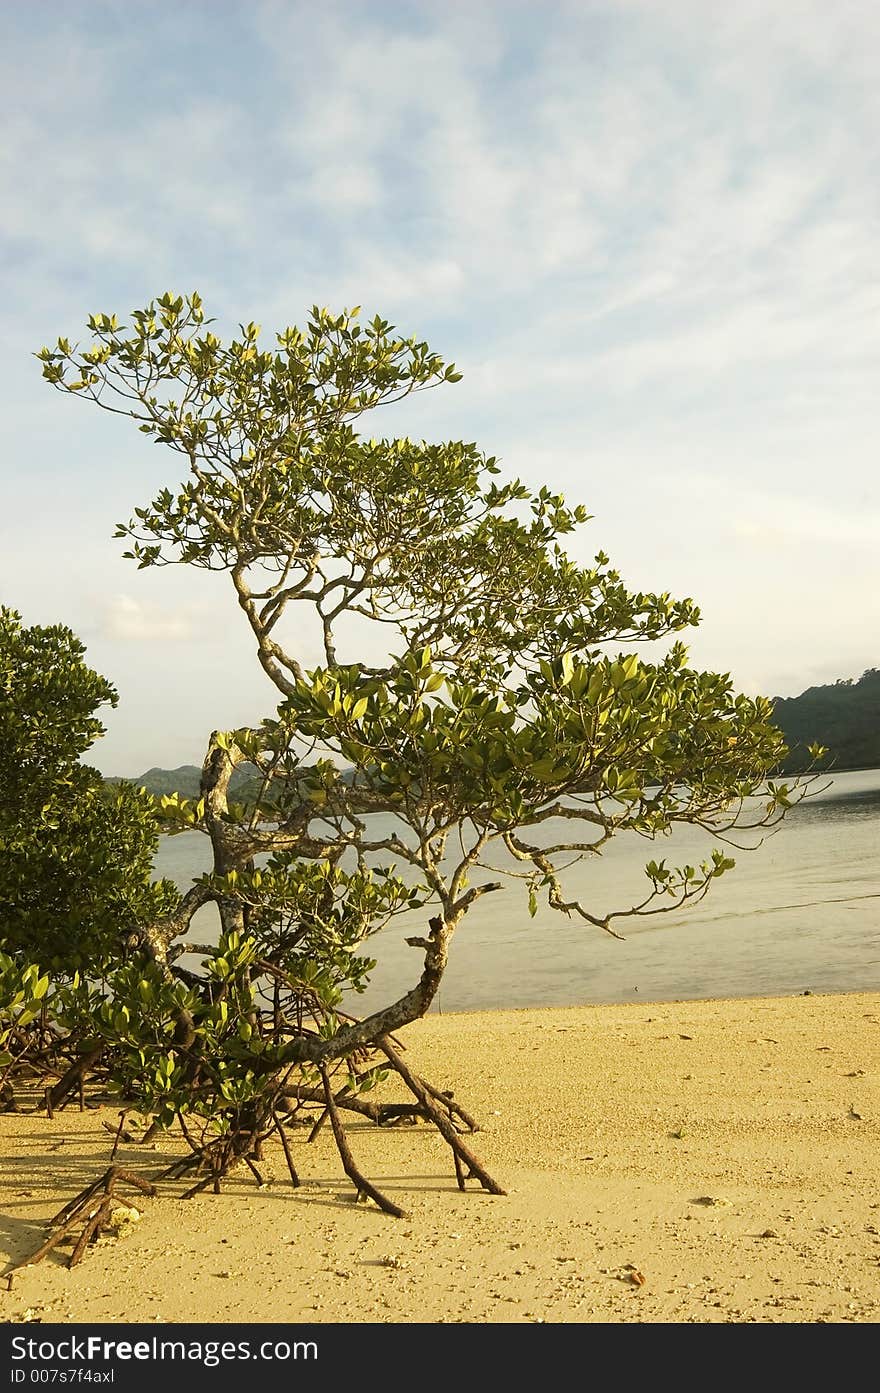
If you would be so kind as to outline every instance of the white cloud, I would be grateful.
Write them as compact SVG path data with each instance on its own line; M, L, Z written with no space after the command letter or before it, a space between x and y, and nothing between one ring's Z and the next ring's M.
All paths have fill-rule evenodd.
M102 628L104 636L120 640L156 643L177 642L191 639L195 632L195 624L191 615L183 611L171 612L140 601L126 594L116 594L107 606L103 618Z
M864 545L876 549L880 535L880 514L850 515L804 508L789 502L781 504L777 501L776 507L762 514L735 516L730 525L731 535L758 546L817 544L847 548Z

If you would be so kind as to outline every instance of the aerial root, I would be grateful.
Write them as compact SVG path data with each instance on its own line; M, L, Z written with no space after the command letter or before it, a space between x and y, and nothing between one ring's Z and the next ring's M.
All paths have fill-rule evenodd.
M384 1128L421 1121L433 1121L433 1114L420 1104L370 1102L352 1093L350 1084L346 1084L334 1094L338 1108L355 1112ZM458 1119L470 1133L480 1131L478 1122L455 1101L452 1092L438 1089L425 1079L419 1078L419 1082L429 1098L435 1100L446 1113L450 1120ZM298 1085L284 1088L280 1095L285 1101L299 1104L324 1101L324 1090ZM314 1140L327 1118L326 1106L312 1127L308 1141Z
M346 1084L334 1094L338 1108L355 1112L380 1126L392 1126L408 1122L416 1123L419 1119L428 1120L427 1115L420 1107L409 1104L379 1103L366 1101L351 1092L350 1084ZM316 1102L325 1103L323 1089L295 1086L283 1089L280 1095L285 1101L297 1104ZM308 1140L313 1141L328 1117L326 1105L312 1126Z
M193 1138L182 1115L178 1112L177 1120L184 1138L190 1148L190 1154L178 1158L161 1173L159 1179L179 1178L189 1171L207 1169L208 1173L182 1194L180 1199L189 1199L211 1186L214 1193L220 1193L221 1180L236 1162L247 1158L240 1153L235 1155L233 1145L234 1137L223 1136L201 1144ZM263 1183L258 1171L251 1165L259 1184Z
M298 1188L301 1183L294 1163L290 1146L282 1121L277 1112L272 1113L274 1126L280 1138L286 1162L293 1187Z
M68 1268L72 1268L80 1262L89 1243L96 1242L103 1230L112 1225L117 1185L124 1184L152 1197L156 1194L155 1186L133 1173L112 1165L99 1179L87 1186L49 1221L49 1227L55 1231L32 1255L15 1264L6 1272L7 1290L11 1290L13 1277L17 1271L36 1264L62 1243L79 1224L83 1226L67 1263Z
M99 1062L105 1047L101 1045L77 1057L57 1082L46 1091L45 1104L50 1117L64 1104L71 1093L76 1092L79 1100L80 1111L84 1110L84 1081L88 1073Z
M393 1067L413 1094L453 1151L457 1183L460 1190L464 1190L467 1179L473 1178L478 1180L483 1188L494 1195L502 1195L506 1193L489 1174L475 1155L465 1143L451 1119L449 1110L445 1113L434 1100L437 1096L419 1077L413 1074L386 1037L377 1042ZM447 1096L441 1094L444 1104L448 1104Z
M323 1063L320 1067L326 1102L326 1109L345 1172L356 1188L358 1200L363 1196L367 1196L373 1200L382 1211L399 1218L404 1217L406 1212L385 1196L367 1180L357 1166L351 1151L340 1116L326 1067Z
M179 1198L188 1200L209 1188L220 1194L222 1181L243 1162L262 1189L266 1184L257 1163L261 1160L262 1146L277 1131L292 1185L295 1189L301 1185L286 1128L303 1119L296 1117L302 1107L319 1104L322 1109L312 1124L308 1140L312 1141L328 1119L347 1176L356 1188L358 1198L370 1197L382 1211L403 1218L404 1211L367 1180L355 1161L341 1116L348 1109L383 1128L423 1121L434 1125L452 1150L456 1181L462 1192L473 1178L490 1194L506 1194L463 1140L462 1131L479 1131L477 1122L456 1102L451 1091L440 1089L408 1068L393 1037L384 1036L374 1043L413 1096L414 1102L370 1102L357 1095L357 1077L334 1092L327 1064L320 1065L321 1086L279 1086L268 1108L239 1121L231 1131L208 1140L193 1136L182 1113L175 1116L189 1153L177 1157L157 1179L194 1179ZM110 1201L114 1181L129 1178L129 1174L112 1165L108 1173L74 1201L76 1212L64 1213L55 1220L67 1226L53 1235L30 1262L37 1261L60 1242L68 1228L81 1221L84 1226L69 1264L74 1265L107 1225L112 1209ZM154 1118L140 1139L129 1130L127 1110L121 1111L117 1125L101 1124L114 1137L110 1162L114 1162L120 1143L141 1144L160 1129ZM97 1196L104 1181L111 1186L88 1211L82 1207ZM69 1077L67 1095L82 1082L78 1077ZM46 1101L50 1110L53 1102L50 1090Z
M423 1078L414 1075L418 1082L428 1095L439 1103L445 1110L451 1122L456 1116L462 1121L469 1132L474 1133L480 1130L479 1125L454 1099L453 1093L447 1090L443 1091L436 1088Z

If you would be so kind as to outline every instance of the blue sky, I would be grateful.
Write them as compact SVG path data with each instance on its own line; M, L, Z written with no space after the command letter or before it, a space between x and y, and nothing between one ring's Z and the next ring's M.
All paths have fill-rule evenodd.
M377 312L455 361L465 380L412 402L392 427L424 438L473 439L531 484L550 482L596 517L572 549L585 558L602 546L634 586L694 596L705 616L690 642L695 663L731 673L743 691L785 695L880 664L880 494L877 465L880 347L880 10L859 0L828 3L695 0L391 3L59 3L2 7L0 187L3 488L0 595L30 622L65 621L84 638L91 662L115 682L123 698L93 759L106 772L137 774L152 763L200 762L207 731L259 718L273 707L224 578L183 571L136 572L111 537L114 525L175 476L174 460L121 423L50 391L30 353L61 333L75 337L93 310L125 312L167 289L199 290L223 329L254 318L268 331L302 321L313 302Z

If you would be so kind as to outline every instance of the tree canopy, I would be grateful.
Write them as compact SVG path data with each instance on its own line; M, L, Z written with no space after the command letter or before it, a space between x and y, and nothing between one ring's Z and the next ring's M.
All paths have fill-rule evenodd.
M7 948L59 973L88 967L95 971L120 949L121 934L167 910L172 887L152 883L152 867L159 834L150 804L132 788L107 789L98 771L80 760L104 730L99 711L116 705L118 696L111 684L85 664L82 642L64 625L24 627L19 613L0 607L0 935Z
M390 1035L428 1010L443 976L455 931L477 899L506 890L533 912L539 902L613 935L624 917L661 913L695 901L733 864L725 845L738 829L773 826L803 789L766 781L784 752L768 700L735 694L728 676L694 671L679 640L657 661L640 661L634 646L674 636L700 619L692 600L631 591L602 551L584 565L566 551L566 539L589 518L551 489L502 478L499 463L472 443L366 437L355 428L375 409L460 378L425 342L401 336L386 320L314 308L304 329L285 327L266 348L252 322L227 344L211 331L200 297L168 294L133 313L127 327L107 313L91 315L86 346L62 338L38 355L51 385L125 418L179 459L183 473L117 529L138 567L189 565L226 573L254 641L257 660L278 691L278 709L248 728L210 734L198 797L158 800L166 831L196 828L211 841L214 870L136 932L139 958L111 981L115 1004L90 1000L84 1009L117 1047L123 1075L150 1109L168 1119L194 1111L222 1124L220 1138L198 1152L216 1178L278 1124L282 1098L325 1100L332 1122L390 1064L453 1147L460 1185L469 1173L494 1186L457 1135L462 1114L406 1068ZM614 836L630 833L657 842L679 823L703 827L722 843L698 867L648 860L644 893L635 903L599 906L576 897L566 875L574 860L594 858ZM361 950L388 920L405 913L417 965L410 990L359 1020L349 1005L372 965ZM206 947L200 972L177 963L194 912L208 901L218 904L221 946ZM230 777L244 763L258 771L258 787L244 804L230 797Z

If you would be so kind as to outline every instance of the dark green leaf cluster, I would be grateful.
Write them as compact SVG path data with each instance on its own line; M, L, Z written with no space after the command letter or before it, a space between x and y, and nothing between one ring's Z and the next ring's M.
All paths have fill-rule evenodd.
M177 900L172 886L152 883L152 864L159 834L147 801L129 787L107 788L98 771L80 762L80 757L104 730L97 712L102 705L116 705L115 689L83 662L84 647L64 626L23 628L19 614L4 608L0 612L0 941L26 961L32 958L55 972L96 965L115 954L134 923L151 921Z
M425 888L405 883L391 868L360 865L350 872L328 860L307 861L292 852L275 852L262 866L204 878L218 896L234 896L244 911L244 921L264 970L282 973L289 988L309 995L320 1008L330 1011L341 1005L344 990L363 991L374 962L359 951L365 942L387 924L393 916L421 907L426 897Z
M155 963L144 962L116 965L99 984L78 976L60 992L59 1015L67 1027L81 1042L84 1050L102 1046L111 1084L128 1105L156 1116L162 1125L170 1125L177 1114L192 1112L213 1117L223 1126L230 1110L251 1099L259 1087L252 1072L239 1066L244 1051L252 1052L250 1019L255 1009L255 991L249 972L255 953L253 942L225 935L205 965L212 990L205 995L165 975ZM191 1014L194 1025L186 1048L176 1036L182 1011Z
M0 1072L0 1089L8 1067L30 1046L26 1030L52 1001L49 976L41 973L37 964L24 964L18 959L0 950Z

